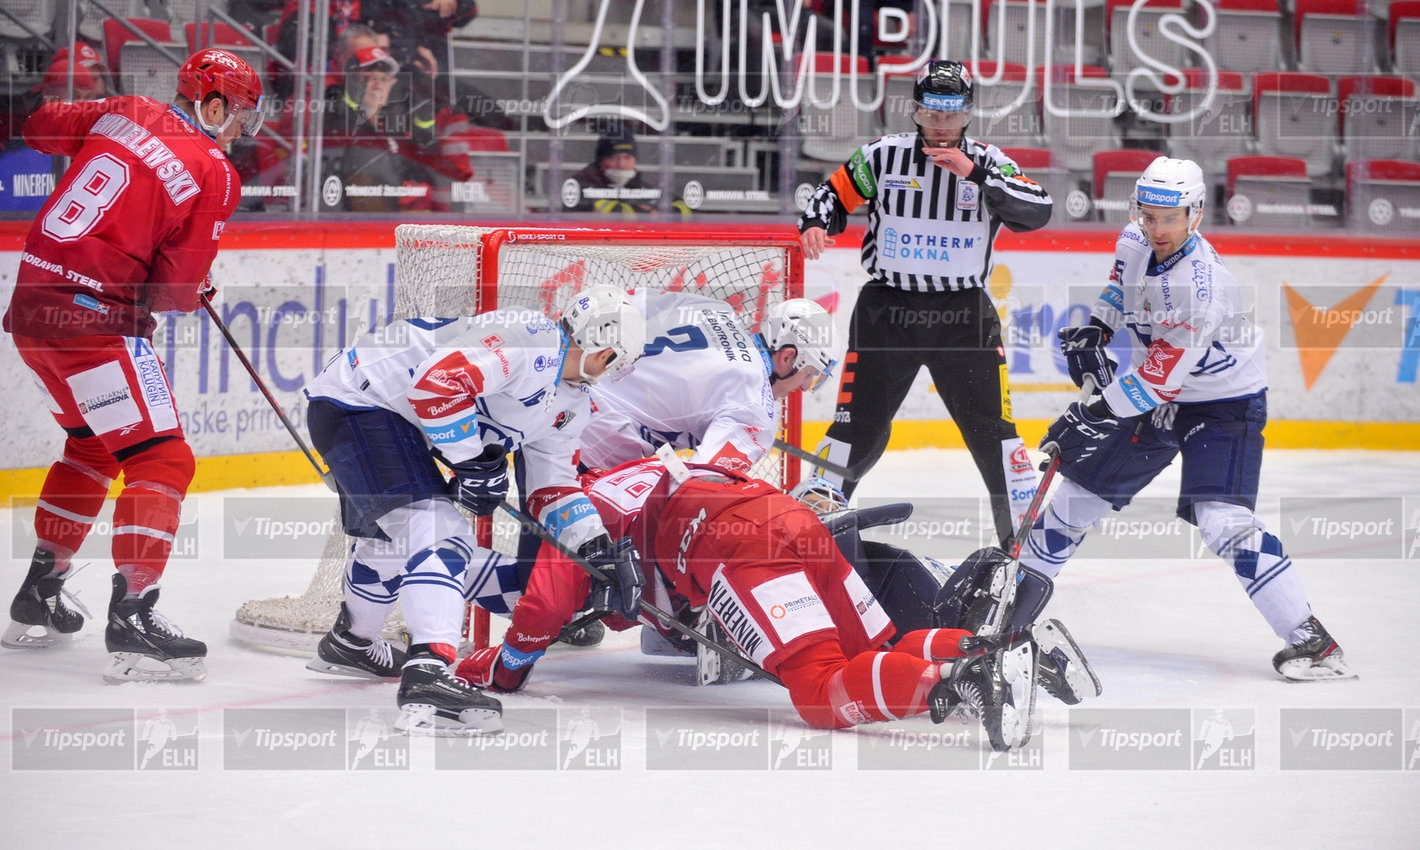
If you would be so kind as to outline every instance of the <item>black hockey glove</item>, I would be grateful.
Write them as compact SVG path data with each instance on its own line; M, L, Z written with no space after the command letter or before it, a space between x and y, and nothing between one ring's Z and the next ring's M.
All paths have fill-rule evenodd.
M1071 379L1077 387L1083 387L1085 375L1091 376L1097 388L1106 387L1112 379L1115 366L1105 347L1112 335L1104 325L1092 320L1091 324L1083 327L1062 328L1058 333L1061 350L1066 360Z
M595 611L607 611L633 620L639 612L645 580L638 551L630 537L620 538L614 545L608 535L603 534L584 544L578 552L589 564L602 572L608 581L603 582L593 579L587 607Z
M1040 446L1041 451L1058 456L1061 466L1067 466L1087 459L1092 456L1119 427L1119 421L1112 414L1102 398L1098 398L1089 405L1079 401L1072 402L1062 416L1049 426Z
M509 486L507 471L507 456L502 445L494 444L485 448L482 454L475 458L458 464L449 465L455 477L451 483L451 495L458 504L476 516L490 516L506 497Z

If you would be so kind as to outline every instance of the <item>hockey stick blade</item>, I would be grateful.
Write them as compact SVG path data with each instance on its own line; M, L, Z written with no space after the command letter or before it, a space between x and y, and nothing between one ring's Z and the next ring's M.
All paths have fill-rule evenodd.
M773 442L774 448L800 459L821 470L840 476L845 480L857 481L866 473L868 464L862 463L851 467L847 467L834 463L819 455L813 453L777 438Z
M654 616L674 630L693 641L757 672L765 678L782 685L782 681L766 671L759 665L733 648L718 643L682 623L672 615L643 599L640 605L641 611ZM559 541L539 523L526 515L505 500L499 506L523 527L587 572L591 577L600 582L610 581L605 573Z

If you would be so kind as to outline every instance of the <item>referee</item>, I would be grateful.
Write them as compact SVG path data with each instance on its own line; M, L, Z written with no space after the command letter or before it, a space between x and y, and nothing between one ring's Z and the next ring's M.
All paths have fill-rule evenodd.
M1053 206L1047 191L1024 175L997 147L964 136L971 117L974 88L969 70L957 61L931 61L920 70L913 89L913 120L918 132L884 136L863 146L816 189L798 226L806 259L820 257L830 235L845 230L848 214L867 203L868 219L860 259L870 278L859 294L852 318L836 413L819 452L836 464L867 471L887 447L892 421L921 366L926 366L951 418L956 422L989 491L997 534L1007 549L1037 483L1012 416L1000 322L986 288L992 267L992 246L1002 224L1019 233L1045 226ZM837 481L850 496L854 481Z

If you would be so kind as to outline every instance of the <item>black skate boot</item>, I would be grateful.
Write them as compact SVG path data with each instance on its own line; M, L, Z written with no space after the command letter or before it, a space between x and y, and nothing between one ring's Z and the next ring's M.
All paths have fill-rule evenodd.
M560 637L561 642L577 647L593 647L599 645L605 637L607 627L599 620L591 620L576 628L572 628L577 625L575 621L564 628Z
M82 627L84 620L83 615L67 607L63 598L63 584L69 573L54 575L55 557L53 553L37 548L28 573L10 606L11 624L0 638L0 645L13 648L44 648L67 639Z
M1316 617L1311 616L1303 624L1293 631L1289 645L1275 655L1273 659L1274 668L1287 679L1293 681L1313 681L1354 678L1356 674L1350 669L1339 646Z
M1098 696L1102 691L1098 677L1064 625L1057 620L1051 619L1033 627L1033 634L1038 646L1039 658L1039 682L1048 694L1068 705L1077 705L1083 698Z
M127 596L128 587L125 577L117 572L113 578L113 590L105 636L106 647L111 654L109 663L104 672L104 681L115 684L131 681L199 681L206 677L205 658L207 647L203 642L185 637L180 629L155 609L160 589L154 584L135 597Z
M327 674L371 679L398 678L407 658L406 652L378 635L372 640L359 637L350 632L351 621L346 604L342 601L337 619L331 630L321 640L317 648L317 657L307 662L306 669Z
M501 702L483 693L466 682L450 674L447 663L432 651L428 644L419 644L410 648L409 656L402 669L397 701L402 713L395 723L396 729L407 734L420 734L447 737L469 736L502 731Z
M927 694L931 719L938 724L953 714L980 719L993 750L1002 751L1025 745L1031 737L1031 723L1038 666L1035 644L1027 632L1008 635L1003 644L984 654L958 662L950 667L943 665L944 678Z

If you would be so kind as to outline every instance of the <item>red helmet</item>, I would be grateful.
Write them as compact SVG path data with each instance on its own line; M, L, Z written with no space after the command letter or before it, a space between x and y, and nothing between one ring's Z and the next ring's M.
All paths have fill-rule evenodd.
M177 94L189 99L199 110L206 98L215 93L224 97L228 111L227 122L220 128L205 128L214 132L227 129L233 120L240 121L244 134L255 135L261 125L264 114L262 110L263 101L262 84L256 72L241 58L227 51L218 49L203 49L191 55L178 72Z

